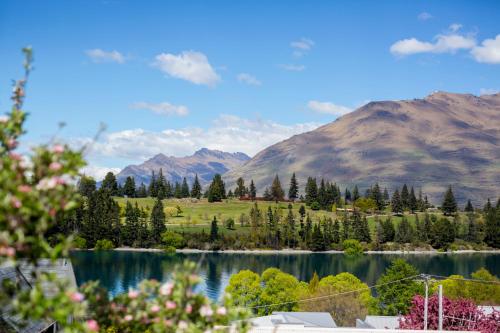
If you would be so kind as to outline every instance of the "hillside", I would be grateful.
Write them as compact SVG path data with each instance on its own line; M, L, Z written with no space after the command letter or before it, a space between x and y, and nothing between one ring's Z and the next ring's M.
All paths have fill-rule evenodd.
M248 180L253 178L260 192L271 183L276 173L287 188L292 171L296 173L302 186L308 176L333 180L342 186L358 184L362 189L377 182L391 190L405 183L422 189L434 202L439 203L445 187L451 184L460 203L469 198L478 203L484 203L487 197L496 198L500 193L500 94L478 96L441 92L436 92L423 99L371 102L353 112L315 130L289 138L262 151L245 164L227 173L224 177L230 186L241 176Z
M202 185L208 184L216 173L222 174L242 164L251 158L243 153L230 153L202 148L190 156L180 157L167 156L163 154L159 154L139 165L131 165L124 168L117 176L118 182L123 183L128 176L132 176L137 184L143 183L148 184L153 170L157 174L161 168L166 179L171 182L181 181L185 176L190 184L191 184L197 174Z

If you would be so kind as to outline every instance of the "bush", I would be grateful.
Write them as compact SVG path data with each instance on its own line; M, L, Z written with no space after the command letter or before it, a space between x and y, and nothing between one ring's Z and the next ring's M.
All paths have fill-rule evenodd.
M316 211L321 209L319 208L321 208L319 203L317 201L313 201L315 202L312 202L310 206L311 210L315 210Z
M343 245L344 253L347 255L358 255L363 253L363 248L358 240L352 239L348 239L344 241L343 240Z
M167 231L162 234L162 242L165 247L166 248L171 247L175 249L180 248L182 248L186 246L186 241L182 235L178 233L171 231Z
M76 236L73 241L73 244L74 248L81 249L85 249L87 248L87 244L86 239L80 236Z
M97 241L94 248L96 250L109 250L114 249L115 246L114 246L113 242L107 239L103 239Z
M235 228L235 222L233 218L228 218L225 222L225 224L226 228L230 230L234 230Z

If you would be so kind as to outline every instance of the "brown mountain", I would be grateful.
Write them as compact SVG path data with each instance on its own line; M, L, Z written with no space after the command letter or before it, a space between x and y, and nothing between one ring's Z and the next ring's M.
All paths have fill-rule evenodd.
M202 186L211 181L213 177L216 173L223 174L229 170L244 163L251 158L245 154L240 152L234 153L223 152L218 150L211 150L206 148L202 148L190 156L180 157L167 156L163 154L159 154L139 165L130 165L124 168L117 176L118 182L123 183L128 176L133 176L137 185L143 182L148 185L153 170L157 175L161 168L163 173L167 181L174 182L181 182L184 176L187 178L188 183L192 184L195 176L197 173Z
M441 92L436 92L423 99L372 102L330 123L310 132L294 136L267 148L240 167L226 173L225 178L230 186L240 176L249 181L252 177L261 194L264 187L270 185L275 174L279 175L283 185L287 187L291 175L294 171L303 187L308 176L335 181L343 187L357 185L364 189L376 182L392 191L404 183L424 191L435 204L441 204L443 190L451 184L458 201L462 202L468 198L479 204L489 197L496 198L500 193L500 94L478 96Z

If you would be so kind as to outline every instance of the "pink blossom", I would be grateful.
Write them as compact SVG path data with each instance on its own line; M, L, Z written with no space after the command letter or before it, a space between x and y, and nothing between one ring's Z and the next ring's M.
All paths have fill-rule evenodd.
M192 312L192 306L189 304L187 304L185 310L186 313L189 314Z
M160 311L160 307L157 305L153 305L151 308L151 312L154 313L156 313Z
M64 146L60 145L55 145L52 150L54 153L58 153L59 154L63 153L65 149Z
M18 209L21 208L22 204L20 200L15 197L12 197L11 202L11 203L13 207Z
M96 332L100 331L99 330L99 326L98 323L94 320L87 320L86 323L87 328L91 331Z
M50 162L49 169L53 171L57 171L61 169L62 168L62 164L58 162L52 162L51 164Z
M164 322L165 326L169 327L172 326L173 323L172 320L164 320Z
M227 311L225 307L219 307L216 312L217 312L218 315L222 315L223 316L227 314Z
M165 304L166 308L169 309L174 309L178 306L177 305L175 302L171 301L167 301Z
M74 302L82 302L84 299L84 295L78 292L72 292L70 295L70 299Z
M128 293L128 297L131 299L134 299L138 297L139 296L139 292L136 290L131 289Z
M14 153L10 153L9 156L12 159L17 161L21 161L22 160L22 156L18 154Z
M124 320L128 322L131 321L132 321L133 318L132 315L129 314L125 316L124 319Z
M10 257L14 257L16 250L12 247L8 247L2 246L4 247L0 247L0 255L2 255Z
M209 317L213 315L213 311L212 309L209 305L205 305L200 308L200 315L203 317Z
M179 321L178 326L178 328L184 330L188 328L188 325L186 321L181 321L183 320Z
M18 145L16 144L18 144L16 140L12 139L9 139L7 142L7 144L8 148L13 149Z
M52 177L50 178L42 178L39 182L36 187L39 190L48 190L53 189L57 186L58 182L57 178L56 177Z
M9 119L9 117L5 116L0 116L0 123L7 123Z
M165 283L160 287L160 294L164 296L167 296L171 294L173 288L173 284L169 282Z
M31 192L32 188L31 186L27 185L21 185L19 186L18 187L18 191L23 193L27 193Z

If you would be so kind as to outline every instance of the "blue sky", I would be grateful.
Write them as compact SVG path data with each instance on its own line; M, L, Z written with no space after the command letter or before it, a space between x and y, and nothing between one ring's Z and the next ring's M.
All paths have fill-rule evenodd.
M26 107L31 113L28 123L27 144L45 142L57 132L57 122L64 121L67 125L58 135L59 139L78 145L90 142L102 121L108 128L87 154L90 165L87 171L99 177L108 168L119 169L130 163L138 163L159 152L177 156L187 155L204 146L229 151L242 151L252 155L271 144L328 122L368 101L377 100L422 98L435 90L481 94L500 90L500 1L186 1L21 1L5 0L0 2L0 110L8 111L11 79L18 78L21 72L21 47L32 44L35 54L35 69L30 82Z

